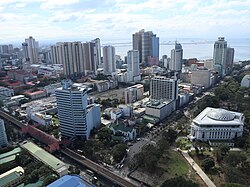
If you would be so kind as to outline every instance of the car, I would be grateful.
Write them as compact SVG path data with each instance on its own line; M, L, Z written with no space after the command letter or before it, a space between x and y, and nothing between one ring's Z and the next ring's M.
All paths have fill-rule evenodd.
M140 141L141 139L142 138L137 138L137 141Z

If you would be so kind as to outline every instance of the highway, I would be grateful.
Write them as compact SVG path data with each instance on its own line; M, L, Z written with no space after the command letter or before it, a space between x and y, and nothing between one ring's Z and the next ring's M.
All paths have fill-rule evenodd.
M66 149L61 150L62 153L66 155L70 158L89 168L90 169L95 172L110 180L119 185L125 187L136 187L136 185L117 175L105 168L86 158L85 158L78 154L66 148ZM26 125L22 123L14 117L1 110L0 111L0 116L11 122L20 128L28 127Z
M76 153L71 150L66 148L66 149L61 150L62 153L73 159L79 163L85 166L91 170L99 174L108 179L121 186L126 187L136 187L136 185L129 181L112 172L105 168L86 158Z

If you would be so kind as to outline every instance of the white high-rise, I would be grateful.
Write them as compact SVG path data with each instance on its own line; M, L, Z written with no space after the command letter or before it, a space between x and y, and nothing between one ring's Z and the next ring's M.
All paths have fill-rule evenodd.
M115 48L112 46L105 46L103 49L103 57L104 73L106 75L110 75L116 71L116 63L115 52Z
M4 122L1 118L0 121L0 147L3 147L8 145L8 142L6 133L5 129Z
M87 98L87 87L78 84L74 84L69 80L62 81L63 87L56 89L55 93L56 93L57 106L60 125L60 130L62 138L75 138L88 139L90 135L91 130L95 127L96 129L100 124L101 115L100 112L100 105L94 104L88 105Z
M218 41L216 41L214 45L213 60L214 68L219 71L220 74L223 78L225 75L225 69L227 53L227 41L225 41L224 37L220 37L219 36Z
M128 82L133 81L140 81L141 77L140 76L140 70L139 55L139 51L137 50L130 50L129 52L128 50L127 57L127 61L128 69L127 67L128 77Z
M25 42L23 43L22 44L23 53L24 61L28 61L31 64L38 63L39 59L38 58L38 51L39 45L37 41L35 41L35 40L31 35L29 38L25 39Z
M81 42L66 42L62 43L58 43L55 45L51 47L52 55L52 63L55 64L63 64L64 75L69 78L71 77L82 76L84 73L84 59L83 46Z
M171 50L171 60L169 66L170 70L177 71L181 71L182 69L183 52L182 45L179 43L175 42L175 48Z
M158 100L177 100L178 98L178 80L176 79L168 78L161 76L157 76L153 78L152 77L150 84L150 95L151 99Z

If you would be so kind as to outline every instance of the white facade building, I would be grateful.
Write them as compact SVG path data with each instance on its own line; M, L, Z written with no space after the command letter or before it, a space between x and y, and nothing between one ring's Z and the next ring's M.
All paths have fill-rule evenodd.
M139 55L139 51L137 50L130 50L129 52L128 50L127 57L127 62L128 66L127 71L127 82L140 81L141 79L140 74L140 70Z
M219 36L218 41L216 41L214 45L213 60L214 68L219 71L220 74L223 78L225 75L225 70L227 54L227 41L225 41L224 37L220 37Z
M202 69L199 69L192 71L191 79L191 83L194 84L199 84L203 85L205 89L209 88L210 87L212 82L211 83L211 79L212 75L210 70Z
M58 113L60 126L60 130L62 137L74 138L75 137L85 138L88 139L89 135L89 130L87 124L86 116L87 100L87 88L83 87L79 87L73 86L71 82L67 80L66 79L63 83L63 87L59 88L56 90L56 94Z
M0 121L0 147L7 146L8 144L7 136L6 133L5 129L4 122L1 118Z
M191 139L195 139L204 141L217 140L230 140L234 138L242 136L244 123L244 116L242 113L234 112L223 109L219 109L207 107L207 108L202 111L193 121L191 127Z
M175 43L175 48L171 50L171 58L170 65L169 69L175 71L181 71L182 69L183 52L182 45L176 42Z
M24 62L27 61L31 64L38 63L38 51L39 45L37 41L35 41L35 40L31 35L29 38L25 39L25 43L22 43L23 54L24 58Z
M178 98L178 80L176 79L167 78L162 76L157 76L153 78L152 77L150 84L150 93L151 99L158 100L164 99L167 100L177 100Z
M250 75L245 75L242 80L241 82L241 86L244 87L248 87L249 89L250 85Z
M125 97L125 104L134 103L135 101L143 99L144 89L143 85L141 84L137 84L135 85L127 88L126 87L124 91Z
M115 48L112 46L105 46L103 49L103 58L104 74L107 75L111 75L116 72L116 63L115 52Z
M155 117L161 120L162 120L170 115L176 108L176 103L175 101L167 100L165 101L150 101L146 106L146 110L145 112L147 115Z

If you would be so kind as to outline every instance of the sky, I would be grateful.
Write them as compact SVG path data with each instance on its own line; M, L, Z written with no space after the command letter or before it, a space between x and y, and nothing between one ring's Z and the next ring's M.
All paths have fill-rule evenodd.
M160 38L212 38L217 39L218 36L224 36L227 38L250 38L250 0L132 0L34 0L0 0L0 44L15 41L22 41L29 36L33 36L37 41L87 41L99 37L102 41L109 42L118 42L131 40L132 34L142 29L153 31Z

